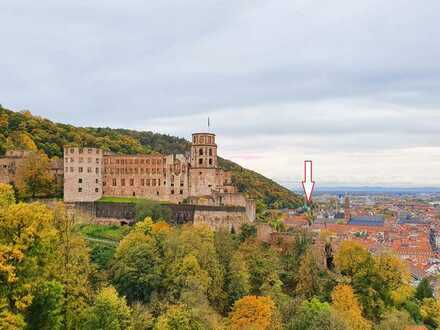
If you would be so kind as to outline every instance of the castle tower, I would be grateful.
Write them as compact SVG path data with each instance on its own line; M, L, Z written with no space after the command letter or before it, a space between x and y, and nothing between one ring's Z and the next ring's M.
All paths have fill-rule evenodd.
M90 202L98 200L102 197L102 164L103 154L102 150L95 148L64 147L64 202Z
M217 155L217 146L215 142L215 134L209 133L194 133L192 136L191 159L191 168L218 168Z
M212 190L216 187L217 183L218 170L217 147L215 139L215 134L209 133L194 133L192 136L191 157L190 162L191 166L190 173L190 196L197 196L210 195Z

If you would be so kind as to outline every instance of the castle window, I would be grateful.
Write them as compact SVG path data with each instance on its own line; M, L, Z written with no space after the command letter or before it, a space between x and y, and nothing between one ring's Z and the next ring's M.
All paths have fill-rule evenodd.
M70 162L74 162L74 158L70 158Z
M145 180L143 179L141 179L141 185L144 186L145 184Z
M96 154L100 154L100 150L98 149L96 149Z
M140 162L142 164L144 164L144 159L141 159Z
M134 192L133 191L132 196L136 196L136 193Z
M152 185L155 186L156 186L156 179L152 179Z
M212 149L210 147L209 152L209 156L212 156Z
M90 154L92 153L92 149L90 147L88 150L89 155Z
M73 173L74 171L74 167L70 167L70 172Z
M119 159L116 159L116 164L119 164L120 163Z
M121 179L121 185L124 186L125 186L125 179Z
M74 149L72 147L70 150L70 153L74 154L72 153L74 153Z
M138 164L138 159L135 159L135 162L133 163Z
M65 172L68 172L68 167L65 167ZM6 165L3 166L6 168Z
M82 192L82 188L80 186L78 189L78 192Z
M199 172L199 175L202 175L202 172Z
M94 181L97 183L99 183L99 180L97 179Z
M92 162L92 158L88 157L88 163L91 163Z
M183 187L184 186L184 182L180 182L180 186Z
M158 191L156 193L159 197L159 191Z
M96 193L99 192L99 188L95 188L95 191Z
M96 158L96 164L99 164L100 162L99 158Z
M180 195L183 195L183 190L180 190Z
M201 147L199 150L199 155L202 156L203 154L203 150Z
M83 171L83 167L79 167L78 169L79 173L82 173Z
M149 182L151 182L150 179L146 179L146 185L149 186L150 186L151 183Z
M171 190L171 194L174 195L174 190Z
M140 173L143 174L144 174L144 168L140 168Z
M78 180L78 183L82 183L83 181L82 177L81 179L80 177Z
M199 160L199 165L202 165L203 164L203 160L201 157Z
M130 186L133 186L134 184L134 179L130 179Z
M209 159L209 165L212 165L212 159Z
M88 167L87 170L88 173L91 173L92 172L92 168L90 167Z
M99 168L95 168L95 173L98 174L99 174Z
M116 179L112 179L112 186L116 186L117 184Z

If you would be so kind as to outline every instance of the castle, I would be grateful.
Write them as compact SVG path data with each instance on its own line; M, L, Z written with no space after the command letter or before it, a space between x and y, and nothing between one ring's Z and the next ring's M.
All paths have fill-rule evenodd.
M192 137L191 150L186 154L163 155L158 153L133 155L114 154L98 148L69 146L65 146L63 160L53 159L50 164L50 170L63 190L65 203L74 206L94 204L103 197L132 197L154 200L171 204L177 218L187 218L186 213L189 205L193 207L189 221L207 223L215 228L225 225L231 228L241 223L254 221L256 210L255 202L238 192L232 181L231 173L219 168L218 163L216 137L213 133L194 133ZM8 151L5 156L0 157L0 182L16 183L19 165L30 155L28 151ZM114 205L106 207L101 204L94 206L94 216L99 219L99 214L105 214L109 217L121 213Z
M238 193L232 182L231 173L219 168L218 163L216 137L213 133L193 133L192 138L191 150L187 155L181 154L164 155L160 154L140 155L123 155L109 153L97 148L82 148L65 146L64 151L64 199L67 203L90 202L97 201L103 197L136 197L177 204L187 204L220 207L242 207L248 221L253 221L255 217L255 202L245 197L242 193Z

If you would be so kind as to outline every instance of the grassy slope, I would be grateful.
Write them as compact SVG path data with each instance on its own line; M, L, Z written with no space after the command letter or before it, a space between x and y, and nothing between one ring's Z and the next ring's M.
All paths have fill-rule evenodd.
M43 149L50 157L63 157L63 145L72 145L97 147L117 153L125 153L130 154L159 152L164 154L175 153L183 153L188 152L191 144L187 140L167 135L150 132L122 129L100 128L87 128L55 123L49 120L35 116L28 112L14 112L0 107L0 154L3 154L8 147L21 147L15 142L18 134L25 134L33 140L39 149ZM301 198L273 181L253 171L241 167L233 162L221 159L220 166L233 172L233 179L239 190L261 201L268 207L295 207L302 204Z

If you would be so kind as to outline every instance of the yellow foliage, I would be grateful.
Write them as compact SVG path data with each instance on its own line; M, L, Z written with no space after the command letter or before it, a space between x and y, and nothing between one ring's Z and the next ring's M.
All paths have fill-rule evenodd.
M7 206L15 203L15 199L13 187L11 185L7 184L0 183L0 209L1 207L5 207Z
M353 289L348 285L339 285L335 287L332 293L332 306L335 311L345 320L350 329L355 330L367 330L371 329L371 324L366 320L362 316L361 310L357 299L353 292Z
M256 330L264 330L276 326L273 322L275 317L275 305L270 297L246 296L235 302L234 306L229 316L230 329L235 330L249 329Z
M344 274L349 275L353 275L359 268L362 265L367 261L370 255L367 249L358 242L354 241L347 240L342 242L335 256L335 264L338 269Z

